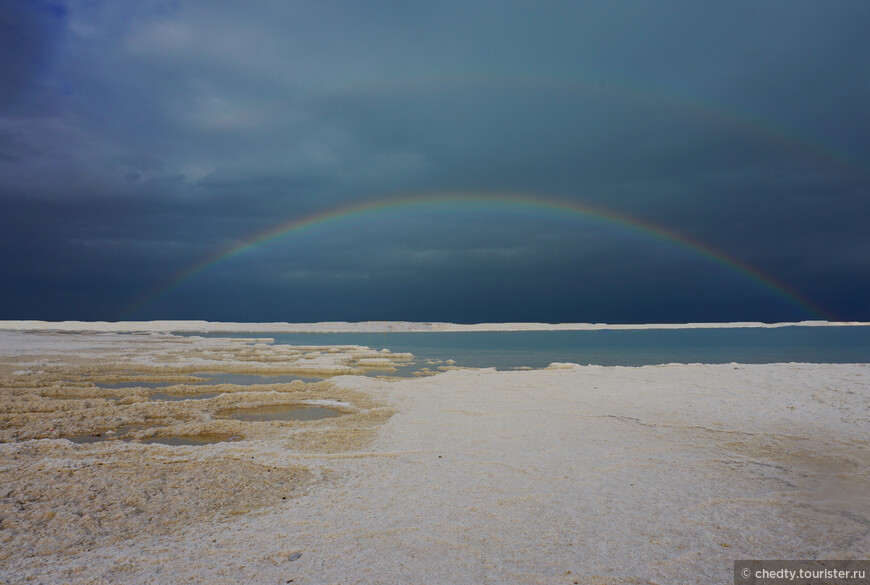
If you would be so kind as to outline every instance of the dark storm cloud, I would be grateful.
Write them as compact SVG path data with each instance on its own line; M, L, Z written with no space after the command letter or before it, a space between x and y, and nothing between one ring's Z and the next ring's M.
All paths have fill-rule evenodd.
M5 106L17 100L24 91L36 81L37 76L50 57L55 45L54 38L58 28L57 21L63 18L65 10L61 5L49 2L11 0L0 9L0 54L4 55L0 63L0 106Z
M288 2L12 2L2 8L0 87L0 267L9 280L1 299L5 318L115 318L190 267L281 222L377 198L445 191L517 192L596 205L662 225L760 269L842 318L870 320L870 239L867 235L870 67L865 58L870 8L862 3L753 2L712 5L694 2L528 3ZM336 319L662 321L805 318L811 315L751 279L679 246L618 227L547 216L512 217L476 212L422 214L419 210L336 222L221 263L140 308L137 317L285 320Z

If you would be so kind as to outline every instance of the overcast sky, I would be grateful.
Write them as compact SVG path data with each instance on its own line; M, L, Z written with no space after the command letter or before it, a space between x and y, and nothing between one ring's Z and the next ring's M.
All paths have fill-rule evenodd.
M364 320L662 322L835 318L870 321L870 2L663 2L239 1L5 0L0 12L0 319L75 319L179 318L248 321ZM714 251L721 259L620 224L527 207L522 214L500 205L408 206L327 222L254 248L167 287L193 266L282 223L381 199L437 197L441 195L498 197L507 194L593 206L665 229Z

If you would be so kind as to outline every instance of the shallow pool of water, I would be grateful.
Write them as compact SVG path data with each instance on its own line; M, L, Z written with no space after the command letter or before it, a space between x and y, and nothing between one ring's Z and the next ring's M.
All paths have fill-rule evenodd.
M276 343L292 345L362 345L377 350L387 348L394 352L411 352L419 366L400 368L394 376L412 376L423 367L437 368L441 363L427 364L427 360L438 362L453 359L456 366L507 369L522 367L543 368L553 362L569 362L581 364L636 366L672 363L771 363L794 362L817 363L870 363L870 326L785 326L774 328L751 327L745 328L655 329L621 330L432 332L344 333L269 333ZM212 333L201 335L209 337L259 337L260 333ZM384 373L375 371L366 374L377 375Z
M151 389L167 387L167 386L179 384L195 384L201 382L184 382L160 381L129 381L106 383L94 383L98 388L113 389L138 388L138 387Z

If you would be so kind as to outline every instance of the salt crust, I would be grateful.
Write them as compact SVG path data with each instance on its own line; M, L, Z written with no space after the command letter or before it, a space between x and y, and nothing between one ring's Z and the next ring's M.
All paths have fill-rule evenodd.
M167 534L205 521L219 522L291 499L329 477L329 469L312 470L296 461L264 461L257 444L282 445L295 451L324 453L359 448L394 411L351 389L337 389L327 382L247 385L192 383L206 380L186 372L204 370L223 372L334 374L362 372L374 368L389 371L412 357L408 354L382 354L361 346L297 347L264 344L264 340L187 338L163 334L52 334L0 331L0 398L0 560L28 564L44 555L67 555L102 549L130 539ZM318 405L339 409L345 416L321 421L246 422L219 416L221 412L252 406L295 406ZM137 440L167 436L239 437L241 441L198 447L147 445ZM156 390L137 386L136 381L165 382L159 393L189 396L218 394L205 400L167 401L149 399ZM102 388L99 383L129 381L130 388ZM69 441L82 436L92 441L97 434L101 442L79 445ZM0 582L15 582L16 578L0 573Z
M630 368L556 364L538 371L452 370L432 377L395 382L357 376L336 377L325 383L220 388L220 397L149 410L143 389L120 390L112 402L84 378L123 375L113 364L163 363L174 352L182 369L155 368L169 376L187 376L187 351L226 352L231 362L251 363L234 341L180 342L167 335L137 350L110 344L86 350L64 335L50 335L51 355L5 349L2 367L4 409L36 425L69 413L71 429L115 410L180 421L172 425L202 424L209 430L226 430L209 413L219 404L328 403L348 411L346 416L307 423L254 423L244 441L196 447L172 447L115 441L80 446L61 439L26 440L3 419L8 443L0 444L0 581L54 583L400 583L727 583L735 558L867 558L870 549L870 366L861 364L675 365ZM174 390L212 392L216 386L179 385ZM58 399L64 392L101 394L92 398ZM70 374L74 384L57 383Z

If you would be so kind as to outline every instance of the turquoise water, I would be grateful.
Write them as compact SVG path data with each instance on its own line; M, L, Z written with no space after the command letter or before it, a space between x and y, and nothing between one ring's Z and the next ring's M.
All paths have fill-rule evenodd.
M870 363L870 326L816 327L787 326L775 328L665 329L577 331L465 332L320 333L258 333L209 335L215 337L273 337L276 343L296 345L363 345L378 350L387 348L394 352L411 352L417 357L415 366L400 369L399 376L423 367L437 368L424 360L453 360L460 366L506 369L521 367L543 368L553 362L569 362L581 364L634 366L670 363L767 363L790 362L823 363Z

